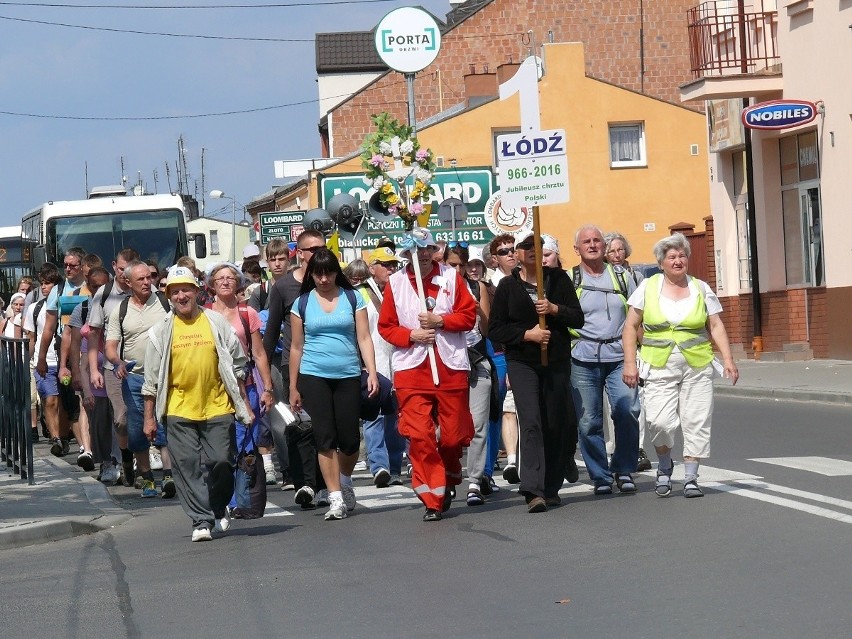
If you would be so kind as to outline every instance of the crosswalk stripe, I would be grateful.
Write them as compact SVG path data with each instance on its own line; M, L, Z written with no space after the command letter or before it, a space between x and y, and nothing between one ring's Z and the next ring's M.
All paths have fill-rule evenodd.
M783 494L794 497L798 497L838 507L852 510L852 501L844 500L827 496L778 485L771 484L761 481L743 480L736 483Z
M702 483L705 488L711 488L736 495L782 506L844 523L852 523L852 515L849 515L817 506L763 493L737 485L733 485L714 482Z
M801 456L796 457L756 458L749 459L751 461L782 466L793 469L805 471L832 477L839 476L852 476L852 462L849 461L817 456Z

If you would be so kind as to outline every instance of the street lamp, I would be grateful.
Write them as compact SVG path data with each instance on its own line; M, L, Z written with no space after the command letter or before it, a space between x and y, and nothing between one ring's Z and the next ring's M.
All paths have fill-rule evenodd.
M230 199L232 202L232 233L231 262L236 264L236 199L227 195L221 190L212 190L209 196L213 199Z

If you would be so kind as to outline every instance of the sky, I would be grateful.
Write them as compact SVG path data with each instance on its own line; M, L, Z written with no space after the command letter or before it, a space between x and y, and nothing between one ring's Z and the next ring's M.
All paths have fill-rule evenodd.
M170 169L171 190L177 190L178 139L182 136L191 190L200 200L202 193L201 155L204 148L204 192L220 189L243 205L276 185L273 161L320 157L314 37L315 33L371 29L388 11L401 6L421 6L443 20L450 7L449 0L388 1L382 0L188 0L174 3L161 0L37 0L0 3L0 226L18 225L26 212L47 201L85 198L88 172L88 187L121 183L122 167L130 185L141 179L147 191L157 192L169 192L166 163ZM304 42L271 42L159 36L116 32L109 29L237 38L299 39ZM231 200L213 200L206 196L207 216L230 215ZM260 4L302 4L298 6L259 8ZM141 6L145 9L113 9L106 5ZM255 112L229 115L207 115L251 110ZM44 22L104 29L58 26ZM143 119L183 116L175 119Z

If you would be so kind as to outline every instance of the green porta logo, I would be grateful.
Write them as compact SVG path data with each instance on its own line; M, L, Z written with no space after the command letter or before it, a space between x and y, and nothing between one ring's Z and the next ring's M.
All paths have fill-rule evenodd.
M427 51L432 51L436 50L436 28L428 27L423 29L421 33L395 33L390 29L381 30L381 45L383 53Z

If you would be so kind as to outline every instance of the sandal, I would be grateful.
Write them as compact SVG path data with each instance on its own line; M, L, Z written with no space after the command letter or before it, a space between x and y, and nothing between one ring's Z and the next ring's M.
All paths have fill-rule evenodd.
M663 473L658 470L656 479L655 492L657 496L664 497L669 496L672 490L671 475Z
M481 492L478 488L470 487L467 493L467 506L478 506L484 504L484 500Z
M704 493L703 492L698 485L696 478L688 480L684 482L683 487L683 491L684 497L689 498L694 498L703 497Z
M595 485L594 490L594 495L608 495L612 494L612 485L607 483L603 483Z
M615 476L615 482L620 492L625 493L635 493L637 489L631 474L620 474Z

